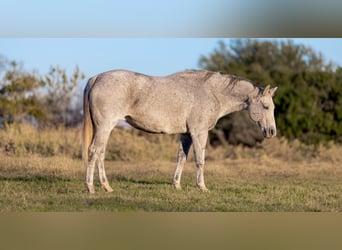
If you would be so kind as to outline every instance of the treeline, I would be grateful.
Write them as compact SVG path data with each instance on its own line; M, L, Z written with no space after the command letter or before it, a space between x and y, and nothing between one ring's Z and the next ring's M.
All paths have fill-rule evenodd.
M326 61L322 54L316 52L312 49L301 45L294 44L291 40L285 41L265 41L246 39L236 39L228 45L222 42L211 54L200 58L199 65L204 69L243 76L255 81L256 85L261 86L271 85L279 87L274 99L276 107L275 112L276 121L279 135L292 139L296 138L307 144L315 144L330 141L342 143L342 67ZM223 144L229 142L235 144L239 143L252 146L263 139L254 123L250 122L246 112L237 112L221 119L211 135L212 142Z
M80 81L86 77L82 74L77 66L69 77L66 70L56 66L51 66L49 72L45 75L40 75L36 72L29 72L25 71L22 65L14 61L10 61L3 57L0 57L0 127L4 128L14 123L28 123L38 128L68 126L72 126L81 122L82 118L82 109Z

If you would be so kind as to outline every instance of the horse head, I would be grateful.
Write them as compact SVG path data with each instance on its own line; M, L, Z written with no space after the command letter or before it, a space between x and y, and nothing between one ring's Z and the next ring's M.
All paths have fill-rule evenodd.
M253 96L249 96L247 109L249 113L251 119L257 123L262 132L264 136L268 138L276 136L276 125L274 115L274 109L275 107L272 98L278 87L272 88L271 89L269 85L265 88L260 90L258 94Z

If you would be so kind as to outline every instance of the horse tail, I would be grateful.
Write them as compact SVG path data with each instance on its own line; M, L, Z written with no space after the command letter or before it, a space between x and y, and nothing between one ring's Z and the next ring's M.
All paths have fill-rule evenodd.
M93 125L93 121L91 115L89 103L89 94L95 82L97 77L96 76L91 78L90 78L87 83L85 90L84 88L83 105L83 117L84 115L83 124L82 147L82 155L85 168L87 168L89 159L88 153L89 155L89 147L93 139L94 129Z

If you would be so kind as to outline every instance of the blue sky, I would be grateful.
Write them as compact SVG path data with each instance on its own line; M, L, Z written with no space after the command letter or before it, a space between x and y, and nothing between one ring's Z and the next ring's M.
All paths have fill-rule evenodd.
M0 36L5 37L151 37L242 37L268 36L277 37L292 34L309 37L315 37L315 34L329 34L336 38L336 33L341 34L341 13L342 1L332 0L318 1L296 0L191 0L66 0L51 1L47 0L1 0Z
M218 41L223 40L229 44L230 38L120 38L15 38L0 38L0 54L11 60L22 62L25 70L30 71L35 70L42 74L46 74L51 66L59 66L66 69L71 72L77 64L82 71L88 77L98 73L112 69L128 69L151 75L165 75L186 69L198 69L198 62L201 55L207 55L213 51L218 45ZM297 38L292 40L296 43L308 46L323 54L327 60L331 60L337 64L342 65L342 39L332 39L328 38L314 39Z
M323 5L319 1L313 2L301 0L285 1L267 0L167 0L61 0L57 1L35 0L2 0L1 4L0 27L0 55L22 63L27 71L35 70L42 74L46 74L51 66L59 65L70 73L77 64L81 71L88 77L101 72L117 68L128 69L152 75L165 75L186 69L197 69L200 56L207 55L214 50L220 39L228 43L230 39L221 37L263 37L269 34L276 38L279 30L286 34L297 26L304 29L293 30L298 33L312 30L325 32L331 25L324 25L324 20L330 20L334 23L338 23L336 17L340 17L341 1L326 0ZM313 48L324 55L326 59L342 65L342 39L332 39L294 38L294 43L302 43ZM322 27L314 26L316 19ZM295 21L299 25L292 25Z
M0 39L0 53L9 59L22 62L27 70L37 70L42 74L47 73L51 65L58 65L71 71L77 65L87 76L91 76L97 73L113 69L128 69L152 75L166 75L180 70L197 68L197 63L201 54L207 54L211 52L217 44L218 39L106 39L92 38L70 39L25 39L22 38L18 39Z
M216 24L218 25L228 18L226 16L235 17L231 14L227 15L226 10L236 8L241 5L241 0L233 0L229 1L221 0L146 0L77 0L70 1L66 0L52 1L40 0L5 0L1 2L0 30L2 36L13 37L41 36L48 37L105 37L168 36L176 33L183 36L198 34L204 29L208 30L208 24Z

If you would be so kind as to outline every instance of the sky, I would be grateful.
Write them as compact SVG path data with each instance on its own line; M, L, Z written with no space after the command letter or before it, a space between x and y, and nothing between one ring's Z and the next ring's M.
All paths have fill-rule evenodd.
M87 78L101 72L113 69L127 69L151 75L165 75L187 69L198 69L199 56L211 54L221 40L227 43L233 38L273 37L293 37L293 35L304 36L319 34L329 31L342 30L339 24L341 1L327 0L323 4L318 1L297 0L293 1L259 0L171 0L76 0L72 1L66 0L53 1L39 0L1 0L0 31L0 56L22 63L26 71L34 70L43 75L48 73L50 66L59 66L71 73L77 64ZM291 38L296 44L304 44L323 54L326 58L342 66L342 39L318 38Z
M286 0L171 0L60 0L56 1L40 0L1 0L0 31L0 36L13 37L135 37L229 37L245 36L253 37L262 35L264 37L284 37L293 36L315 37L319 34L335 37L337 33L341 35L341 14L342 2L337 0Z
M50 66L59 66L67 70L67 72L72 72L76 65L77 65L87 78L101 72L113 69L127 69L147 74L160 76L169 74L186 69L199 69L198 61L201 55L209 55L218 45L218 41L230 42L231 38L0 38L0 55L4 56L10 60L14 60L22 63L25 70L30 71L34 70L43 75L48 73ZM303 38L294 38L293 41L297 44L303 44L312 48L316 51L322 53L326 60L330 60L342 66L342 39L320 38L321 39Z
M198 34L204 29L209 30L207 26L213 23L213 15L217 21L214 22L218 27L220 22L227 19L226 9L239 8L241 0L233 0L229 1L221 0L146 0L75 0L71 1L67 0L52 1L40 0L1 0L0 30L3 35L11 37L44 36L53 37L57 36L70 37L87 37L91 36L102 37L111 37L160 36L168 36L176 33L183 36Z
M34 69L42 74L47 73L51 65L58 65L72 71L77 64L81 71L85 73L87 77L94 75L101 72L113 69L128 69L151 75L164 75L187 69L192 69L197 68L197 63L201 54L208 54L217 44L218 39L165 39L157 38L153 39L141 38L137 39L97 38L52 38L48 39L42 38L27 39L23 38L17 39L0 39L0 53L11 60L22 62L25 69L30 70Z

